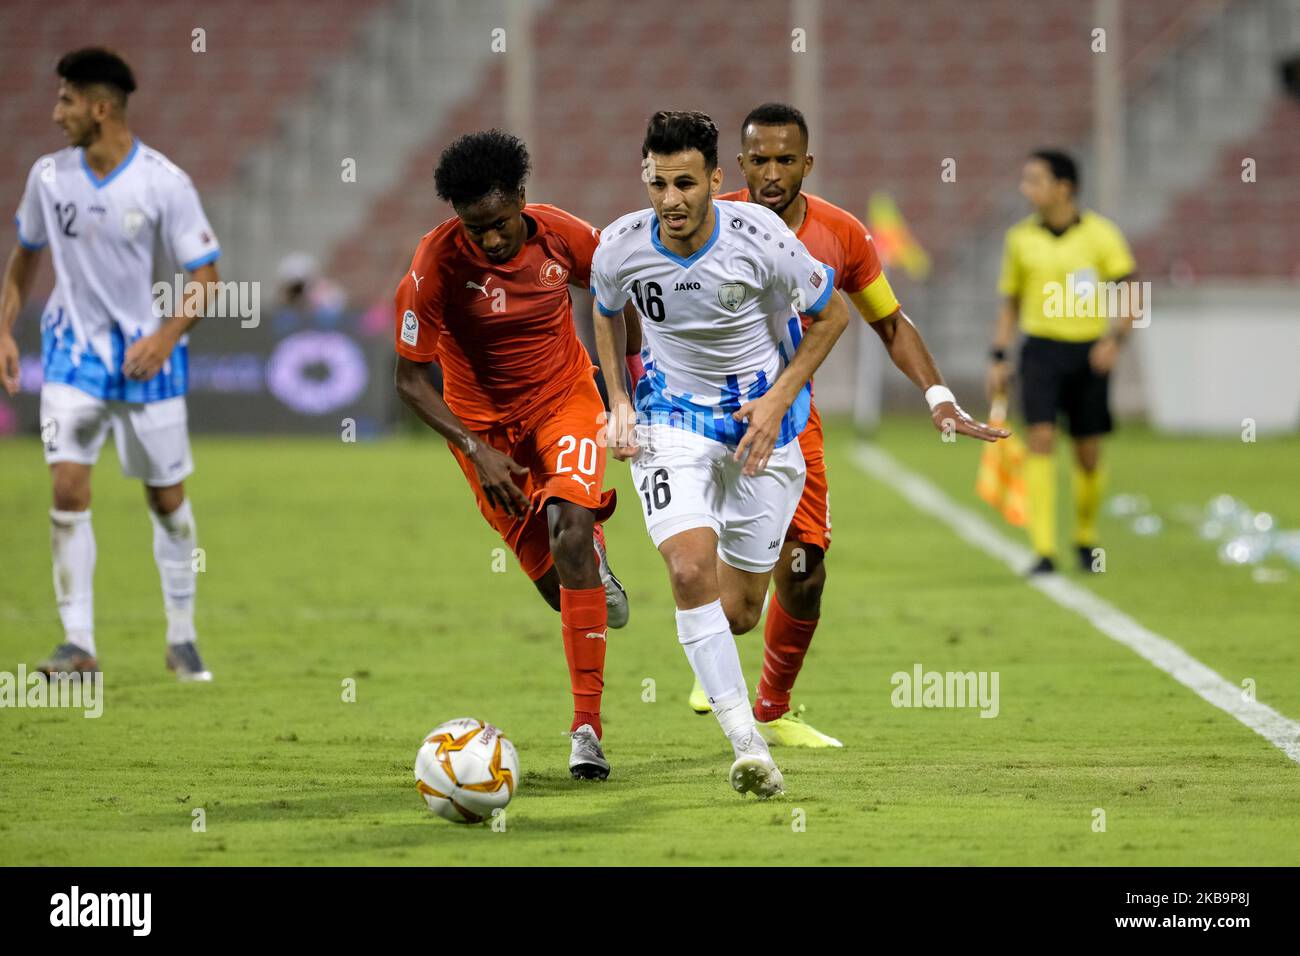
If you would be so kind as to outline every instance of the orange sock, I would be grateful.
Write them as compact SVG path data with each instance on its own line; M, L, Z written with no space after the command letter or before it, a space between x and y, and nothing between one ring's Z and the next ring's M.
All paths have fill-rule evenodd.
M790 695L819 619L801 620L790 616L781 605L774 592L768 606L764 637L765 647L763 665L754 707L755 718L762 723L777 719L789 710Z
M560 588L562 631L574 703L574 720L571 730L575 730L584 723L590 723L598 737L603 737L600 715L606 645L607 615L604 588L572 589Z

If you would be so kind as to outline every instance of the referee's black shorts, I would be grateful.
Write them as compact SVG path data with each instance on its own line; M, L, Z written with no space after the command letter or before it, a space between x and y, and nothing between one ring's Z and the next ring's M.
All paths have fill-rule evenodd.
M1075 342L1027 336L1022 346L1019 371L1023 412L1027 424L1057 423L1061 411L1067 416L1070 436L1085 437L1110 433L1113 427L1108 400L1109 375L1096 374L1089 364L1088 354L1095 341Z

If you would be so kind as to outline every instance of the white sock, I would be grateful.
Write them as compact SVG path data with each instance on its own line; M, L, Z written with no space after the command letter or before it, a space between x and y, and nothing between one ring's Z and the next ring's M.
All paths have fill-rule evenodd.
M149 509L154 528L154 553L160 576L168 625L166 641L172 645L196 640L194 624L194 605L196 582L193 559L196 537L195 526L189 500L185 499L179 507L169 514L161 515Z
M719 599L709 604L689 610L677 610L676 616L679 638L697 678L709 698L723 731L736 749L749 746L750 738L755 736L755 721L751 711L735 640Z
M93 583L96 549L90 511L66 511L51 509L51 546L53 562L53 578L57 604L65 633L65 640L90 654L95 655L93 628Z

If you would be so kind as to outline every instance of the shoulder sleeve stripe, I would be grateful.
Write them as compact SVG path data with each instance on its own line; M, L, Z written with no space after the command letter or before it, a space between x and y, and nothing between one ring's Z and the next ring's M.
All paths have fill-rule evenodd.
M820 296L812 306L806 310L807 314L818 314L825 306L829 300L834 290L835 282L835 270L829 265L823 264L826 270L828 282L826 287L822 292Z
M187 271L192 271L202 266L213 262L220 258L222 251L218 248L200 257L183 264L183 268Z

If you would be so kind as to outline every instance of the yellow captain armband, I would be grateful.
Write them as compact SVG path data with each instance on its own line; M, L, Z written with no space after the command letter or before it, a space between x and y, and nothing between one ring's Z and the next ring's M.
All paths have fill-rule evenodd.
M883 271L864 288L848 295L865 320L870 322L888 317L901 307Z

